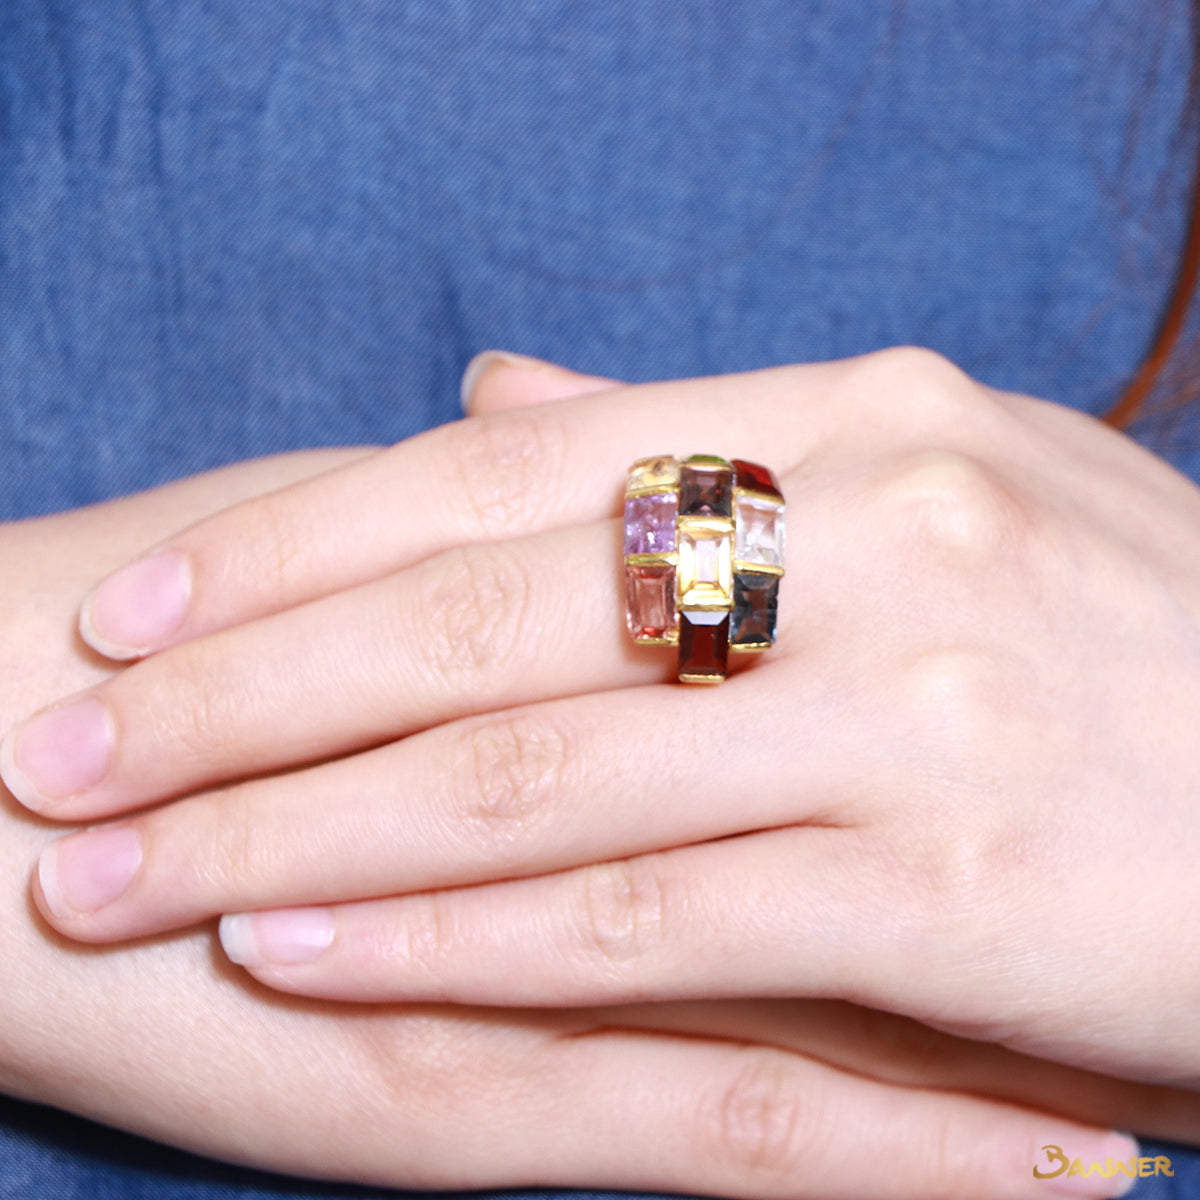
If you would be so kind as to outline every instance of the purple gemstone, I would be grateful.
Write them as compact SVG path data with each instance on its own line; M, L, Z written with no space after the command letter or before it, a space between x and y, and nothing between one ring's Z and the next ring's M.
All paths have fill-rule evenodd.
M624 554L660 553L674 551L676 541L676 520L678 501L678 492L668 492L627 498L625 504L625 531Z

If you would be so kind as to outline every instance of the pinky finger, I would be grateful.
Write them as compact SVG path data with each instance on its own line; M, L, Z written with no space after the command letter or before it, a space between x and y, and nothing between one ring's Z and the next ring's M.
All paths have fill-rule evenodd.
M1102 1197L1123 1195L1134 1179L1116 1168L1119 1159L1128 1171L1139 1150L1131 1138L1010 1105L952 1093L900 1087L867 1079L783 1050L613 1030L560 1041L565 1079L586 1086L586 1097L572 1097L562 1078L547 1080L559 1101L541 1142L543 1172L556 1182L763 1200L917 1200L1013 1200L1060 1195ZM1082 1164L1082 1173L1035 1178L1034 1166L1047 1173L1047 1145ZM550 1169L549 1145L570 1146L571 1181Z

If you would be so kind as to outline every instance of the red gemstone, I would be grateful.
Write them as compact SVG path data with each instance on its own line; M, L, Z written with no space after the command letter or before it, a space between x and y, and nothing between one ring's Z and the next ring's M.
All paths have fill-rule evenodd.
M735 458L732 462L735 474L735 486L741 488L779 497L782 500L782 494L773 474L767 467Z
M627 564L625 569L626 579L627 623L630 632L635 639L655 638L659 639L669 636L676 626L675 589L675 568L668 564L633 565Z
M680 677L698 677L719 680L725 678L728 662L730 619L728 611L709 612L683 612L679 614L680 645L678 673Z

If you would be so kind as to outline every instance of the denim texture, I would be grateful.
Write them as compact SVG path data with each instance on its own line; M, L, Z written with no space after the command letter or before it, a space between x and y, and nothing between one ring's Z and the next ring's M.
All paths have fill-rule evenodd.
M249 456L306 446L393 441L458 415L457 378L472 353L496 345L630 380L699 375L852 354L906 341L936 347L982 380L1099 413L1111 404L1150 344L1181 251L1193 145L1180 126L1189 61L1186 1L896 0L507 0L4 0L0 5L0 518L72 507ZM271 1178L195 1159L32 1106L0 1102L0 1197L176 1200L369 1194ZM1179 1174L1138 1184L1142 1200L1200 1195L1196 1156L1170 1149Z
M1190 156L1172 154L1187 72L1186 0L1148 7L1133 0L867 2L863 0L509 0L202 0L3 0L0 32L0 517L65 508L262 452L333 443L391 441L455 416L459 370L477 349L497 345L632 380L732 371L916 342L940 349L982 380L1096 411L1108 405L1148 346L1180 251Z

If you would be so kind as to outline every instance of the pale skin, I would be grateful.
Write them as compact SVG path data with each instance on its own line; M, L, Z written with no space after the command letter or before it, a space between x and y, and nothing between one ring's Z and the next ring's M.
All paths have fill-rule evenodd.
M93 786L57 794L35 783L36 755L5 741L5 780L25 804L56 820L92 821L187 796L115 824L138 836L134 880L92 911L53 906L35 883L37 906L69 939L108 942L179 931L99 953L49 941L23 898L21 881L40 852L61 904L75 848L95 832L54 843L50 825L4 812L6 960L22 968L9 991L0 1065L8 1088L210 1153L304 1173L428 1187L530 1183L671 1189L729 1196L1044 1196L1030 1172L1048 1141L1086 1160L1128 1153L1109 1125L1196 1141L1200 1118L1195 1096L1119 1083L827 999L803 1003L746 996L847 997L910 1014L946 1029L1155 1082L1195 1083L1188 949L1161 905L1144 914L1134 901L1156 896L1183 914L1194 887L1185 806L1195 696L1195 489L1119 438L1063 411L980 389L934 358L910 351L858 362L574 398L507 412L515 401L593 392L609 385L538 367L493 369L475 386L478 418L339 466L265 500L232 502L329 464L319 457L262 464L84 513L3 529L5 555L23 564L21 589L4 596L6 679L0 724L72 691L98 705L115 735L107 770ZM666 683L669 657L625 646L617 612L618 576L609 548L623 467L642 452L713 449L770 462L784 478L794 543L780 646L751 671L703 694ZM90 582L157 543L185 555L191 600L180 624L117 675L65 636ZM276 997L212 954L216 914L318 903L334 937L313 962L248 967ZM1104 666L1127 699L1132 727L1051 725L1046 713L1102 706L1080 614L1109 617ZM474 490L421 523L393 519L413 497L457 468ZM765 746L750 762L733 763L727 714L748 704ZM114 654L120 585L86 607L88 637ZM885 379L907 391L911 418L902 430L872 398ZM1103 755L1104 778L1078 786L1079 738ZM1064 769L1016 761L1030 746L1056 750ZM1031 644L1044 634L1064 660L1060 679ZM513 637L511 600L544 638ZM1066 1178L1079 1194L1105 1195L1114 1183ZM263 771L341 755L337 761L260 779ZM419 1007L346 1007L341 999L411 1002ZM667 768L676 788L646 785L643 772ZM1059 615L1050 582L1075 585Z

